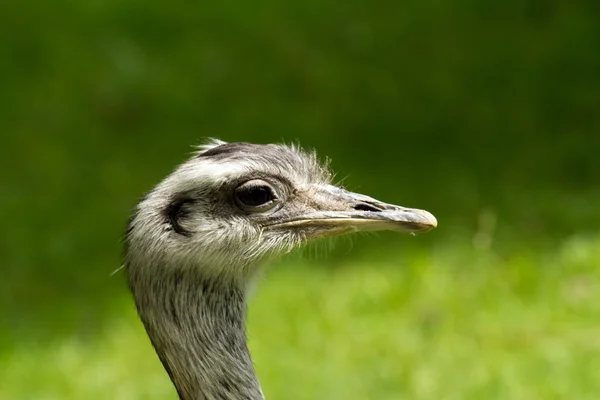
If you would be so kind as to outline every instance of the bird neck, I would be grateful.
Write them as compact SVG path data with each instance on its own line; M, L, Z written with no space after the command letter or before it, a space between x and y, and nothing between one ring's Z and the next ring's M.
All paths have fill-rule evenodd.
M181 400L211 400L216 399L243 400L258 400L264 398L256 376L246 341L246 305L244 284L213 278L203 278L193 273L181 271L170 271L161 277L153 276L151 280L130 280L138 311L153 345L158 355L174 384ZM144 283L136 287L135 281Z

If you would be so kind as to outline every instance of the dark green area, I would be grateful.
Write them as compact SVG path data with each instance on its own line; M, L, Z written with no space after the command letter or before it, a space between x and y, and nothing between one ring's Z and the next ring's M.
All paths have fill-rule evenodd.
M0 326L10 326L9 337L64 332L94 332L103 324L100 316L123 287L122 278L107 276L120 265L120 238L131 207L142 193L153 186L207 136L229 141L297 141L331 159L345 186L387 201L431 210L441 223L437 231L409 242L402 241L403 251L416 246L432 249L443 244L468 246L477 233L493 237L493 249L500 254L551 247L573 234L595 234L600 223L600 2L595 0L566 2L531 0L489 1L460 0L451 2L412 0L400 2L314 1L195 2L135 1L7 1L0 4L0 120L2 181L0 199L2 265L0 299ZM380 257L401 239L392 234L361 239L360 245L331 259Z

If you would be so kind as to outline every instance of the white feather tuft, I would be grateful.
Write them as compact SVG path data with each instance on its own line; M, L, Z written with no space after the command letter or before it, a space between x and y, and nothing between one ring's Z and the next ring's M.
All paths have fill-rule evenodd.
M205 143L195 146L196 150L195 155L199 155L207 151L224 144L227 144L227 142L221 140L216 138L208 138Z

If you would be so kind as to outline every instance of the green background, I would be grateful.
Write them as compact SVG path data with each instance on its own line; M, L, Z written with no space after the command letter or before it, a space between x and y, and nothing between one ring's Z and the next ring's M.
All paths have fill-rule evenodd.
M0 399L131 399L176 398L137 320L121 274L108 275L120 266L121 240L128 215L138 199L207 137L236 141L300 143L328 158L346 187L389 202L430 210L439 220L439 229L415 238L387 233L338 240L332 250L315 249L276 262L250 305L250 344L265 393L270 399L517 399L600 398L600 385L600 87L600 3L596 1L516 0L392 1L203 2L10 0L0 3L0 202L2 262L0 280Z

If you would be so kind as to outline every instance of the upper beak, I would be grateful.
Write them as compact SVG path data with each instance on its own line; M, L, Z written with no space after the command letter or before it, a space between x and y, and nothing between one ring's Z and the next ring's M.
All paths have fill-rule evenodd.
M437 220L432 214L424 210L408 208L382 202L368 196L347 191L344 189L329 185L318 185L298 192L299 201L306 206L299 208L311 210L281 218L269 226L305 229L314 232L314 236L330 236L359 231L365 231L388 230L410 232L425 232L437 226Z

